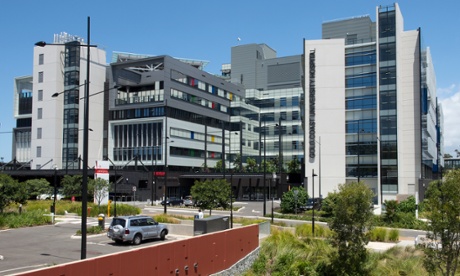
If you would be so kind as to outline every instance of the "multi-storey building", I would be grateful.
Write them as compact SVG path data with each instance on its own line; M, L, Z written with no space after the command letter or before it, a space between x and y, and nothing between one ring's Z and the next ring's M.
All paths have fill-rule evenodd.
M195 174L215 167L218 161L227 159L222 157L230 152L229 137L232 129L240 129L230 125L231 101L244 96L244 90L239 86L225 81L201 70L202 62L190 60L178 60L168 56L142 57L118 53L116 62L111 63L108 72L110 86L119 86L116 90L109 91L108 100L108 108L109 114L106 127L107 137L107 147L104 151L115 168L143 166L145 173L143 177L136 177L135 182L128 180L128 188L122 186L119 190L122 194L133 185L146 198L152 190L152 198L158 199L164 195L163 187L168 186L167 194L171 196L183 196L185 191L192 185L180 185L178 177L185 172L194 174L192 178L200 178Z
M242 153L243 159L250 157L260 161L279 158L277 173L286 172L288 161L297 160L300 165L303 159L303 130L301 126L300 102L303 94L302 83L302 63L301 55L282 57L277 57L276 51L265 44L250 44L231 47L231 64L226 64L222 66L223 75L233 83L241 84L245 89L245 96L240 103L234 102L235 106L232 121L243 121L242 144ZM301 185L302 179L291 179L290 183ZM284 188L277 187L279 196ZM240 106L245 106L245 110L240 112Z
M92 131L89 136L89 147L88 164L93 164L102 158L102 134L103 94L97 92L104 90L106 63L106 55L104 50L91 47L90 80L86 79L87 49L81 38L64 33L54 36L54 44L43 47L34 46L32 112L31 137L31 169L48 169L56 168L69 170L81 168L79 159L83 148L83 139L84 99L84 81L89 81L90 94L89 117L89 127ZM51 97L56 93L57 97Z
M335 190L338 184L353 181L364 181L375 193L376 212L381 212L380 207L385 200L410 195L418 196L420 183L432 179L438 169L439 157L437 143L438 139L436 127L439 126L434 71L429 50L421 47L421 30L404 31L402 17L398 4L385 7L377 7L376 15L377 21L373 23L369 16L364 16L323 23L322 40L305 40L304 45L305 79L305 113L306 175L312 183L314 177L319 178L320 194L324 196ZM316 142L321 138L321 146Z

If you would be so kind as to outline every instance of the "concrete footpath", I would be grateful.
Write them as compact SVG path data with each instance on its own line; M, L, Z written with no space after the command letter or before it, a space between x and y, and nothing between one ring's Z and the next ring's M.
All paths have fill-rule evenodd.
M391 242L369 242L366 248L376 251L381 252L381 251L385 251L395 246L405 247L410 246L414 247L415 245L414 239L408 238L403 238L398 242L397 243Z

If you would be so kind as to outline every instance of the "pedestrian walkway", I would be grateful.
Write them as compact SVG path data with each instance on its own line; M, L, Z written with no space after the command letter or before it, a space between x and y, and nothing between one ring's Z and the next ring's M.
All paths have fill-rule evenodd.
M410 246L415 246L415 244L413 239L406 238L402 238L399 242L395 243L396 242L369 242L366 248L376 251L381 252L381 251L385 251L395 246L405 247Z

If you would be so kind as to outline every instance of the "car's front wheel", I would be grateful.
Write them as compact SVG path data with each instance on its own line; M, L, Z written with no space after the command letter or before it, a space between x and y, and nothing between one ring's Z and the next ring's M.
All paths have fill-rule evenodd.
M136 234L133 239L133 243L134 245L138 245L140 244L142 240L142 236L140 234Z
M163 240L165 240L166 235L166 231L164 230L162 231L161 231L160 235L160 239Z

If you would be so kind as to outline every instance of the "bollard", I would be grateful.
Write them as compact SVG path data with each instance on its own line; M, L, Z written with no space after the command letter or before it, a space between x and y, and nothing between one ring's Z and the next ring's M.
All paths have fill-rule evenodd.
M22 204L19 204L19 214L22 214Z
M98 226L103 229L105 229L105 215L103 214L99 214L98 217Z

